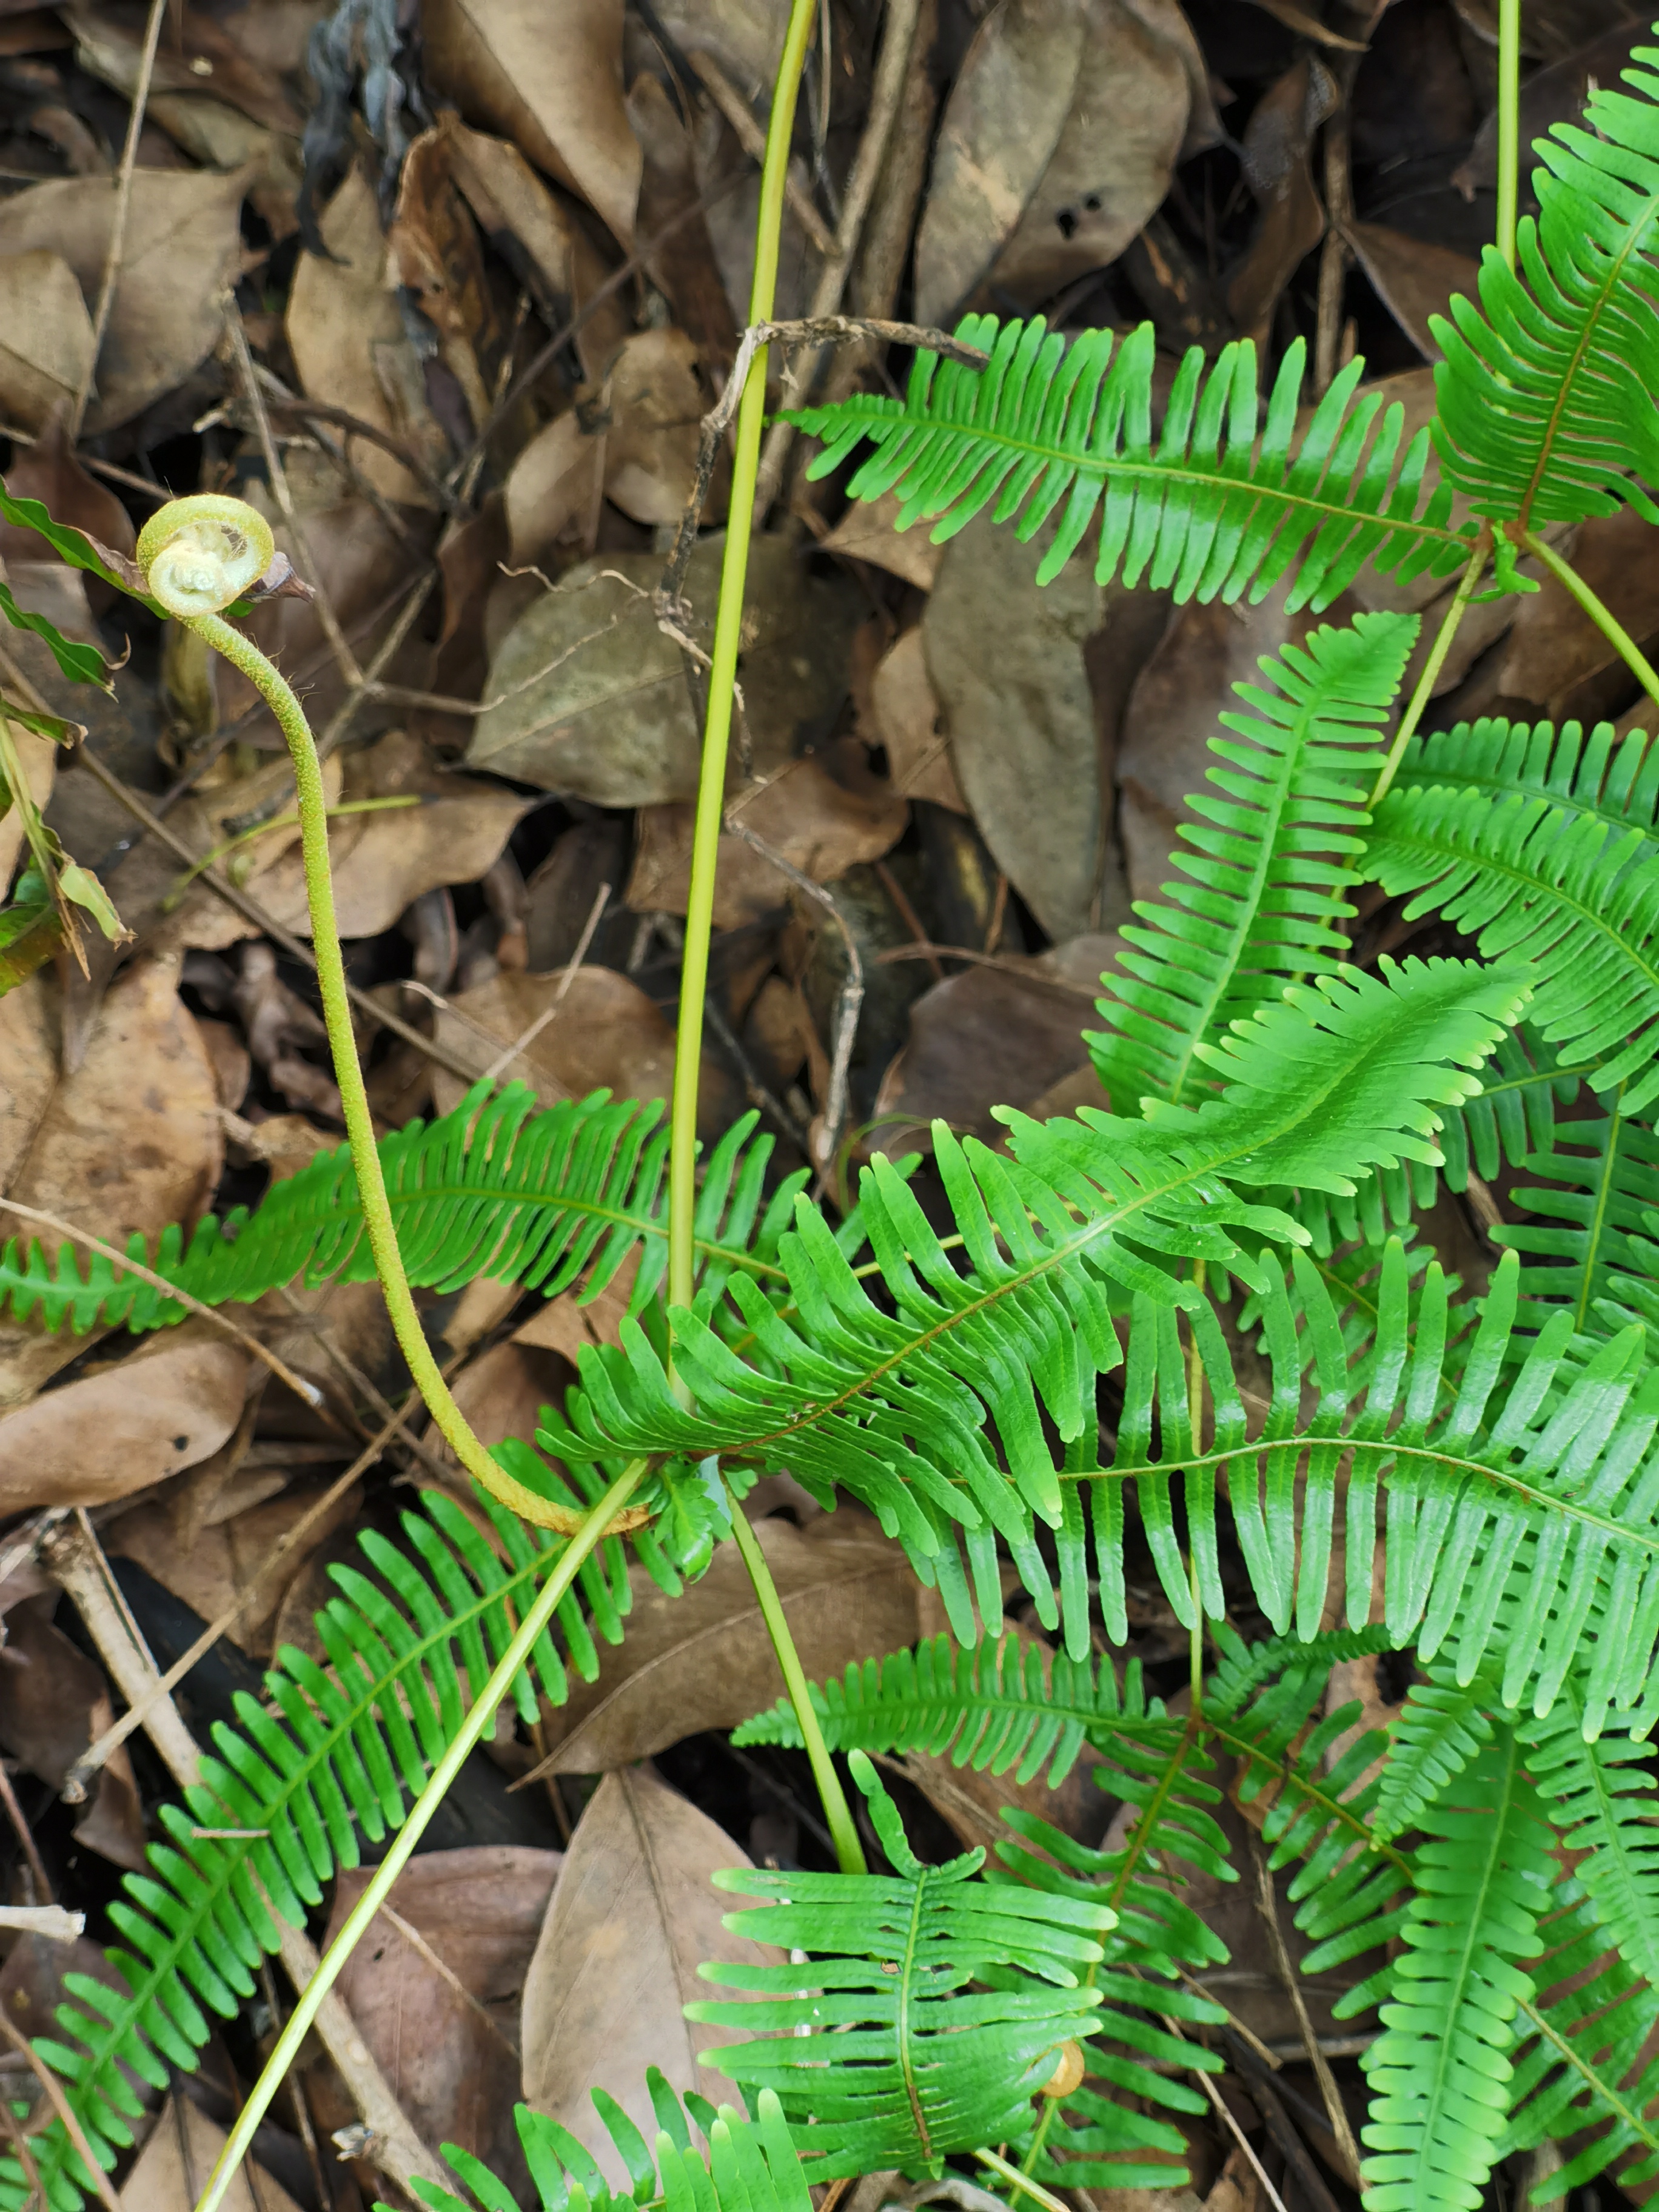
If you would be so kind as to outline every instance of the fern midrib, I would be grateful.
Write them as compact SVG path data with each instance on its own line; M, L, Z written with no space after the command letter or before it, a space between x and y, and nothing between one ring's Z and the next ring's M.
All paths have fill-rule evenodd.
M1640 236L1659 211L1659 194L1649 196L1638 221L1631 223L1626 243L1613 260L1588 313L1584 316L1565 374L1560 379L1540 444L1539 453L1516 519L1521 532L1529 531L1532 507L1557 443L1568 399L1615 290L1622 283L1625 265L1636 250Z
M1527 2019L1537 2034L1553 2047L1565 2063L1578 2075L1594 2095L1648 2150L1659 2152L1659 2131L1642 2118L1613 2086L1582 2056L1573 2041L1559 2032L1534 2001L1522 1996L1516 1999L1517 2011Z
M1416 1886L1408 1860L1391 1844L1376 1839L1370 1824L1341 1801L1310 1781L1288 1753L1277 1756L1266 1753L1245 1735L1206 1713L1206 1725L1217 1740L1233 1753L1275 1771L1283 1790L1294 1790L1325 1814L1328 1826L1340 1825L1374 1856L1388 1860L1407 1883Z
M1497 800L1522 795L1540 801L1560 813L1600 822L1611 832L1625 836L1633 829L1640 832L1648 849L1640 857L1646 860L1659 851L1659 823L1647 825L1598 800L1590 801L1577 792L1564 793L1526 778L1507 778L1449 763L1432 769L1421 758L1398 771L1393 790L1422 793L1438 788L1472 792Z
M1101 481L1125 477L1205 490L1228 501L1243 495L1275 503L1286 514L1303 511L1352 528L1380 528L1386 535L1397 532L1466 554L1473 544L1474 533L1405 516L1395 519L1356 509L1348 502L1290 490L1214 469L1193 468L1182 454L1164 462L1079 453L976 423L966 423L937 416L921 418L907 414L872 416L863 427L867 437L878 424L886 437L900 430L942 432L999 447Z
M1157 1826L1163 1811L1171 1801L1177 1782L1184 1775L1189 1757L1201 1750L1206 1725L1202 1715L1195 1712L1188 1715L1179 1741L1161 1771L1157 1786L1128 1831L1121 1863L1107 1891L1108 1903L1115 1912L1122 1905L1130 1882L1155 1846Z
M1639 954L1630 939L1606 919L1602 913L1538 872L1529 872L1506 858L1433 841L1416 826L1408 832L1382 822L1371 842L1370 857L1374 860L1378 848L1390 844L1425 854L1437 862L1439 876L1454 867L1475 867L1486 875L1499 876L1536 896L1547 895L1554 905L1589 924L1598 935L1616 946L1659 995L1659 968ZM1411 896L1432 895L1438 876ZM1530 833L1535 836L1549 817L1541 817Z
M1581 1334L1585 1327L1601 1243L1616 1182L1615 1173L1620 1135L1623 1124L1619 1108L1626 1085L1620 1081L1609 1104L1609 1136L1601 1155L1601 1171L1595 1188L1593 1216L1583 1232L1585 1239L1579 1291L1573 1308L1575 1329Z
M909 1925L900 1965L896 2014L896 2046L916 2136L925 2158L930 2161L933 2155L931 2137L916 2082L911 2043L910 2006L919 1936L930 1869L923 1866L915 1877Z
M356 1733L399 1679L438 1648L451 1643L471 1623L501 1605L539 1571L556 1565L557 1549L549 1547L529 1565L510 1571L502 1583L487 1594L480 1593L460 1612L447 1612L441 1628L415 1635L413 1644L389 1671L378 1674L354 1701L335 1670L330 1673L348 1701L348 1711L335 1723L319 1713L327 1733L313 1750L307 1753L284 1716L273 1722L303 1753L295 1766L282 1775L280 1793L266 1801L268 1812L275 1813L292 1799L328 1761L330 1752ZM193 1861L197 1878L180 1926L173 1929L146 1907L135 1905L152 1924L165 1928L169 1940L140 1985L131 1991L121 2015L112 2022L95 2014L97 2043L80 2027L70 2031L88 2052L86 2072L92 2075L114 2062L115 2050L126 2033L135 2027L149 2039L143 2022L158 1991L175 1972L191 1987L191 1976L181 1972L180 1962L198 1939L203 1924L217 1917L215 1909L240 1872L249 1866L258 1845L251 1841L244 1849L222 1848L215 1876L207 1876ZM62 2156L74 2155L74 2148L58 2120L41 2139L42 2148L61 2138ZM146 1864L145 1875L174 1895L170 1885ZM254 1742L263 1766L272 1764ZM398 1772L400 1796L407 1786Z

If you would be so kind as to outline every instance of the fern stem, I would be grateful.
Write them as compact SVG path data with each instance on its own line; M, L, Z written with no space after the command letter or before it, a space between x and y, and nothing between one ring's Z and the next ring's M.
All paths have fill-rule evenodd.
M323 1012L368 1241L396 1340L423 1402L462 1465L495 1497L525 1520L572 1537L583 1524L578 1516L544 1498L505 1472L480 1442L453 1399L423 1334L400 1253L353 1030L330 870L326 794L315 741L299 699L255 642L216 614L179 617L254 684L270 708L289 744L295 775L305 878Z
M1496 245L1506 266L1513 272L1516 261L1516 239L1518 202L1519 133L1519 78L1521 0L1498 0L1498 40L1497 111L1498 131Z
M1659 674L1621 624L1575 569L1536 534L1529 532L1523 540L1526 550L1533 554L1568 591L1584 613L1618 653L1651 699L1659 704Z
M465 1761L506 1697L538 1638L587 1559L608 1533L648 1468L644 1458L630 1462L581 1521L396 1835L360 1899L304 1990L234 2126L196 2212L216 2212L261 2121L301 2045L321 2003L382 1905Z
M695 821L684 951L672 1106L667 1296L670 1306L689 1306L692 1297L697 1099L715 880L746 574L764 418L767 348L758 347L750 362L737 418L728 517L708 678L708 702ZM763 167L749 320L753 325L773 317L788 157L800 78L817 16L815 0L793 0L775 85Z
M868 1869L845 1793L833 1763L799 1657L764 1552L738 1500L731 1499L731 1518L737 1547L750 1577L819 1792L842 1874L865 1875Z
M1373 813L1391 786L1410 741L1419 726L1454 639L1489 555L1489 534L1483 530L1455 592L1367 805Z
M973 2154L975 2159L997 2175L1014 2191L1030 2198L1044 2208L1044 2212L1068 2212L1064 2202L996 2152L986 2147L980 2147Z

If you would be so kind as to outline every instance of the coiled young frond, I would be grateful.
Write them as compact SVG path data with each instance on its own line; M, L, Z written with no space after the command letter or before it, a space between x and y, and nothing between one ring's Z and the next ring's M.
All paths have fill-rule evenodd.
M982 1850L931 1868L915 1859L891 1801L860 1753L849 1762L893 1872L890 1877L745 1869L716 1875L718 1887L773 1901L760 1913L728 1915L726 1924L757 1940L811 1954L811 1966L724 1964L702 1969L707 1978L755 1993L747 2002L703 2001L685 2008L690 2019L755 2032L757 2040L723 2044L710 2057L735 2082L775 2091L789 2120L805 2172L811 2181L867 2172L878 2156L914 2174L938 2173L946 2155L1007 2138L1060 2060L1063 2045L1088 2032L1100 1996L1084 1984L1086 1969L1098 1966L1114 1916L1103 1901L1048 1896L976 1881Z
M1249 340L1226 346L1208 369L1199 348L1188 351L1164 406L1160 435L1152 432L1153 329L1144 323L1119 345L1111 329L1090 330L1070 343L1042 325L969 315L955 335L992 356L982 372L920 352L902 399L861 393L790 416L826 446L808 471L815 478L834 470L866 439L872 447L848 485L854 498L898 493L901 526L937 517L934 540L950 537L994 498L994 521L1019 517L1017 535L1029 540L1064 501L1058 532L1036 574L1040 583L1058 575L1100 512L1096 578L1170 590L1177 600L1259 600L1288 576L1290 607L1327 607L1368 562L1404 581L1419 574L1448 574L1468 563L1474 532L1451 525L1449 487L1422 498L1429 441L1419 432L1401 453L1404 412L1375 392L1356 394L1364 363L1352 362L1334 380L1299 439L1295 435L1305 350L1299 338L1285 352L1261 420L1255 350Z
M1659 256L1659 51L1638 47L1621 76L1629 91L1597 88L1586 106L1583 125L1560 121L1534 143L1540 218L1519 224L1513 272L1493 246L1486 248L1479 280L1480 307L1455 296L1448 317L1429 319L1444 357L1437 370L1435 440L1446 479L1466 493L1474 511L1528 527L1615 512L1622 501L1657 523L1659 509L1639 487L1659 483L1659 419L1653 406L1649 366L1659 350L1659 317L1652 303Z
M1418 630L1413 617L1361 614L1350 627L1322 629L1261 667L1273 690L1246 684L1233 687L1250 712L1226 711L1219 719L1234 737L1212 737L1207 790L1188 799L1200 824L1182 823L1171 863L1188 880L1164 884L1164 901L1136 904L1140 923L1124 926L1121 969L1103 976L1106 1034L1088 1038L1096 1066L1117 1111L1129 1112L1147 1095L1181 1103L1209 1091L1214 1079L1198 1053L1294 980L1336 968L1349 943L1336 924L1351 915L1352 858L1363 851L1367 798L1382 760L1373 737L1394 698Z
M446 1291L485 1275L558 1294L586 1273L586 1296L597 1296L636 1247L641 1257L631 1307L639 1311L658 1287L666 1267L665 1175L668 1140L659 1103L611 1103L604 1091L538 1112L533 1091L514 1083L492 1097L478 1085L452 1112L427 1126L416 1120L379 1145L400 1249L411 1283ZM289 1281L370 1280L375 1273L348 1146L341 1146L271 1188L256 1208L202 1221L185 1249L177 1227L166 1231L152 1256L135 1237L130 1253L203 1304L250 1301ZM808 1171L787 1178L763 1208L764 1173L774 1140L752 1135L757 1115L745 1115L711 1152L698 1197L696 1235L700 1288L715 1297L734 1269L775 1279L775 1242ZM185 1309L97 1255L88 1255L83 1275L67 1242L52 1269L35 1243L23 1255L14 1239L0 1255L0 1299L21 1320L37 1313L49 1328L123 1322L136 1331L180 1320Z
M410 1553L369 1530L359 1540L378 1582L349 1567L330 1569L340 1592L316 1619L328 1667L288 1646L266 1679L267 1704L239 1695L236 1728L218 1724L198 1785L159 1814L167 1840L150 1846L149 1873L128 1875L109 1913L122 1944L110 1953L125 1991L73 1973L57 2021L66 2039L40 2045L64 2082L93 2150L106 2167L131 2142L142 2106L123 2069L164 2089L172 2067L193 2071L216 2014L228 2019L256 1994L259 1960L279 1948L271 1911L301 1925L337 1869L359 1865L363 1846L397 1828L565 1546L520 1522L479 1493L500 1552L456 1503L435 1492L402 1520ZM619 1643L630 1594L623 1543L611 1538L588 1559L543 1637L510 1692L520 1718L533 1723L541 1698L559 1705L568 1697L567 1665L591 1681L599 1671L599 1642ZM59 2120L34 2137L34 2155L52 2206L70 2209L94 2186ZM21 2166L0 2158L0 2185L28 2193Z

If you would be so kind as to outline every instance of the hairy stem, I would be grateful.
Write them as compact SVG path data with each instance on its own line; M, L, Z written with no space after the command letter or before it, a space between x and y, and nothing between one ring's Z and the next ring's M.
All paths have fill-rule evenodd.
M667 1295L670 1305L689 1306L692 1297L697 1096L717 862L747 565L764 417L767 349L758 347L752 356L738 414L727 526L708 685L708 702L695 822L678 1017L672 1111ZM751 325L772 320L788 156L800 78L817 14L815 0L793 0L772 104L763 170L749 319Z
M526 1521L571 1536L586 1523L580 1516L542 1497L500 1468L475 1434L451 1394L423 1334L398 1247L351 1021L329 864L326 795L315 742L302 708L289 686L253 641L216 614L182 618L255 684L276 716L289 748L295 774L303 861L322 1008L369 1243L395 1336L418 1392L463 1467L494 1496Z
M1571 595L1579 606L1626 663L1651 699L1659 704L1659 674L1621 624L1573 568L1534 532L1528 532L1524 539L1525 550L1534 556Z
M1367 804L1372 813L1389 789L1409 744L1420 724L1451 645L1488 556L1489 545L1484 531L1454 594Z
M739 1503L732 1500L732 1523L738 1548L750 1575L769 1635L781 1672L824 1809L842 1873L863 1875L868 1870L849 1806L828 1749L806 1680L764 1552Z
M1511 271L1515 268L1519 163L1519 76L1521 0L1498 0L1498 147L1496 242L1499 254Z
M196 2212L216 2212L283 2080L296 2057L320 2004L379 1911L465 1760L490 1723L553 1613L573 1584L580 1566L604 1538L647 1470L647 1462L640 1459L629 1464L581 1522L398 1832L360 1900L307 1984L228 2139Z

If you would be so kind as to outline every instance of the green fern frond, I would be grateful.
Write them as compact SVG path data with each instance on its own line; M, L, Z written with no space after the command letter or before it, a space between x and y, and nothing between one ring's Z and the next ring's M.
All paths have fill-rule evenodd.
M1013 1160L935 1130L935 1156L963 1242L959 1257L945 1251L913 1194L879 1155L861 1180L864 1220L884 1295L880 1304L806 1205L778 1246L790 1302L784 1310L738 1273L728 1291L767 1365L749 1365L696 1314L677 1321L677 1362L697 1402L688 1410L641 1332L625 1328L622 1345L586 1355L564 1422L544 1432L548 1448L569 1461L659 1453L745 1468L787 1467L828 1504L838 1484L871 1507L942 1594L958 1643L978 1640L956 1534L961 1529L985 1615L1002 1611L994 1537L1005 1539L1048 1627L1060 1620L1032 1522L1060 1530L1071 1654L1088 1649L1082 1513L1043 1428L1043 1413L1068 1443L1096 1433L1096 1380L1123 1358L1100 1287L1139 1294L1150 1306L1208 1308L1170 1263L1200 1257L1249 1284L1266 1279L1240 1236L1297 1237L1295 1224L1236 1188L1281 1182L1346 1190L1364 1164L1434 1153L1435 1102L1462 1096L1525 991L1515 976L1456 963L1411 963L1375 978L1350 970L1297 988L1207 1053L1227 1089L1194 1112L1167 1107L1141 1123L1093 1113L1038 1124L1009 1112ZM1222 1611L1212 1554L1213 1479L1207 1468L1189 1490L1208 1605ZM1121 1617L1121 1493L1099 1539L1109 1626ZM1187 1569L1160 1555L1160 1571L1186 1591ZM1138 1481L1144 1511L1158 1489L1156 1479Z
M810 1966L726 1964L699 1968L705 1978L756 1993L745 2002L702 2001L685 2008L691 2020L757 2032L757 2040L722 2045L710 2057L732 2081L777 2094L808 2176L813 2182L892 2165L914 2174L938 2173L946 2155L1007 2139L1058 2063L1062 2044L1088 2032L1099 1997L1082 1984L1082 1970L1099 1963L1113 1915L1101 1902L1052 1897L974 1880L985 1857L979 1850L938 1867L923 1866L911 1851L893 1804L862 1753L849 1761L894 1873L889 1877L746 1869L715 1875L717 1887L769 1900L759 1920L743 1911L726 1922L753 1939L811 1954Z
M956 335L992 356L982 372L919 352L903 398L861 394L789 416L825 443L808 474L826 475L867 441L872 447L848 485L858 499L897 492L901 527L936 517L935 541L950 537L994 499L994 521L1019 518L1017 535L1028 541L1064 501L1058 532L1036 573L1040 584L1060 574L1100 511L1096 578L1170 590L1177 600L1260 599L1288 575L1290 607L1328 607L1368 562L1399 578L1448 574L1468 563L1475 537L1451 524L1448 488L1421 497L1429 447L1423 432L1401 453L1404 413L1375 392L1355 395L1364 364L1353 361L1335 379L1298 441L1296 430L1305 350L1299 338L1285 352L1261 420L1255 351L1249 341L1226 346L1208 370L1198 348L1187 353L1163 410L1161 435L1152 433L1153 330L1145 323L1120 344L1110 329L1092 329L1068 344L1042 325L970 315Z
M1531 1972L1540 1995L1518 2002L1508 2087L1511 2115L1493 2150L1498 2158L1549 2142L1566 2144L1571 2154L1551 2185L1564 2195L1611 2167L1638 2199L1659 2176L1659 2125L1650 2117L1659 2099L1659 1992L1608 1948L1606 1931L1577 1881L1560 1883L1554 1901L1561 1909L1543 1923L1547 1950Z
M1396 788L1474 790L1492 800L1520 792L1539 798L1571 817L1598 819L1611 832L1638 830L1659 850L1659 748L1639 729L1621 738L1612 722L1597 722L1587 734L1582 723L1517 722L1497 716L1413 737L1395 778Z
M1381 2008L1383 2032L1361 2057L1373 2094L1370 2118L1364 2127L1366 2202L1376 2212L1473 2212L1498 2153L1507 2115L1517 2007L1536 1992L1522 1964L1544 1952L1538 1925L1551 1903L1552 1838L1511 1727L1504 1726L1462 1772L1455 1786L1419 1816L1429 1838L1415 1854L1418 1880L1400 1930L1406 1949L1392 1970L1390 1995ZM1346 2017L1364 2001L1357 1990L1340 2000L1336 2010Z
M482 1686L564 1544L523 1524L482 1496L501 1553L455 1502L434 1492L403 1520L408 1554L369 1530L359 1540L379 1582L349 1566L330 1568L340 1592L316 1618L328 1666L289 1646L265 1680L266 1704L237 1698L237 1726L216 1725L198 1784L158 1815L167 1840L150 1846L149 1873L128 1875L108 1914L122 1943L110 1953L125 1990L70 1973L57 2020L66 2040L44 2039L38 2047L63 2079L94 2151L106 2167L131 2142L141 2105L123 2069L165 2088L170 2067L193 2071L214 2015L229 2018L256 1993L258 1961L279 1948L271 1911L301 1925L337 1869L359 1865L363 1848L396 1828L459 1725L471 1686ZM567 1665L595 1680L600 1642L620 1643L630 1593L623 1545L611 1538L589 1559L556 1615L560 1642L546 1632L510 1693L521 1720L535 1722L540 1698L559 1705L568 1697ZM58 2120L34 2138L35 2156L52 2203L67 2212L94 2186ZM24 2180L15 2160L0 2160L0 2182ZM223 1838L225 1827L252 1832L246 1841Z
M1362 852L1367 796L1382 762L1373 737L1397 692L1419 625L1413 617L1371 613L1345 628L1322 628L1261 668L1273 689L1240 684L1233 688L1252 713L1224 712L1219 720L1235 737L1212 736L1207 791L1188 799L1200 824L1182 823L1172 863L1189 881L1164 884L1164 902L1136 904L1142 925L1125 925L1119 973L1104 975L1106 1034L1087 1037L1099 1074L1118 1111L1127 1111L1148 1094L1178 1103L1210 1087L1209 1074L1195 1054L1293 980L1335 969L1349 945L1338 923L1351 915L1352 857Z
M1518 1167L1528 1155L1547 1153L1554 1142L1559 1109L1571 1104L1579 1097L1581 1083L1595 1073L1597 1063L1562 1065L1562 1058L1530 1024L1523 1023L1501 1042L1482 1073L1480 1094L1447 1109L1439 1140L1446 1159L1442 1171L1448 1188L1455 1193L1465 1192L1471 1170L1489 1182L1498 1177L1505 1164Z
M1390 1840L1416 1825L1425 1808L1440 1797L1493 1737L1492 1708L1498 1701L1495 1682L1485 1670L1461 1684L1450 1668L1434 1668L1428 1681L1412 1684L1392 1731L1389 1756L1380 1781L1372 1824L1377 1838Z
M1121 1690L1109 1661L1075 1660L1007 1635L963 1651L944 1633L883 1658L849 1662L844 1678L810 1686L830 1749L950 1754L953 1764L1001 1775L1012 1769L1021 1785L1042 1774L1049 1788L1059 1788L1085 1744L1142 1728L1160 1739L1167 1729L1162 1700L1146 1695L1139 1660L1129 1661ZM801 1746L799 1722L787 1698L733 1731L733 1743Z
M626 2191L614 2187L586 2145L549 2116L521 2105L514 2108L516 2129L542 2212L811 2212L811 2200L781 2106L771 2091L762 2090L753 2119L689 2092L682 2102L658 2069L647 2069L647 2084L658 2127L654 2151L624 2110L603 2087L591 2090L592 2100L630 2181ZM417 2177L411 2185L433 2212L520 2212L511 2189L476 2156L449 2143L442 2154L471 2195L471 2203ZM694 2121L707 2138L706 2151L696 2148L690 2123Z
M1521 1288L1540 1314L1559 1307L1571 1312L1576 1331L1606 1335L1617 1324L1613 1312L1630 1279L1650 1276L1651 1239L1645 1232L1650 1212L1659 1205L1659 1137L1622 1114L1622 1091L1613 1091L1607 1115L1597 1119L1565 1121L1558 1127L1551 1151L1526 1158L1525 1170L1547 1182L1515 1187L1512 1199L1529 1216L1492 1231L1493 1240L1523 1255Z
M484 1274L555 1295L587 1274L584 1294L596 1297L636 1246L641 1261L630 1305L638 1312L659 1287L666 1263L665 1176L668 1140L659 1103L611 1103L604 1091L538 1112L534 1091L515 1083L492 1097L480 1084L449 1114L427 1126L416 1120L379 1145L401 1250L411 1283L448 1291ZM136 1237L130 1253L203 1304L252 1300L282 1284L371 1280L374 1274L348 1146L324 1152L301 1173L276 1183L255 1209L202 1221L185 1249L178 1228L167 1229L152 1257ZM701 1291L714 1298L735 1269L774 1280L775 1242L808 1171L790 1176L763 1206L763 1179L773 1139L751 1137L757 1116L744 1115L710 1152L700 1191L696 1230ZM124 1322L136 1331L180 1320L185 1309L92 1254L83 1275L67 1242L52 1269L36 1243L23 1255L14 1239L0 1255L0 1300L21 1320L38 1312L47 1328Z
M1650 394L1650 365L1659 353L1659 320L1651 297L1659 271L1659 51L1638 47L1620 76L1630 91L1594 90L1581 127L1562 121L1534 143L1540 216L1519 224L1514 270L1493 246L1486 248L1479 280L1480 306L1454 296L1448 318L1429 319L1443 357L1437 370L1435 440L1445 479L1466 493L1474 511L1529 527L1613 513L1623 501L1655 523L1659 511L1639 485L1659 483L1659 428Z
M1647 1765L1652 1747L1617 1734L1584 1741L1582 1707L1571 1681L1563 1698L1546 1718L1522 1723L1526 1764L1568 1851L1581 1855L1573 1868L1602 1929L1626 1963L1659 1990L1659 1786Z
M1393 896L1406 897L1407 918L1438 910L1474 938L1487 957L1522 957L1534 963L1536 989L1528 1018L1545 1038L1571 1051L1598 1092L1627 1084L1623 1109L1634 1115L1659 1096L1659 851L1639 828L1613 833L1597 815L1568 811L1524 791L1499 799L1443 785L1393 788L1379 805L1364 867Z

